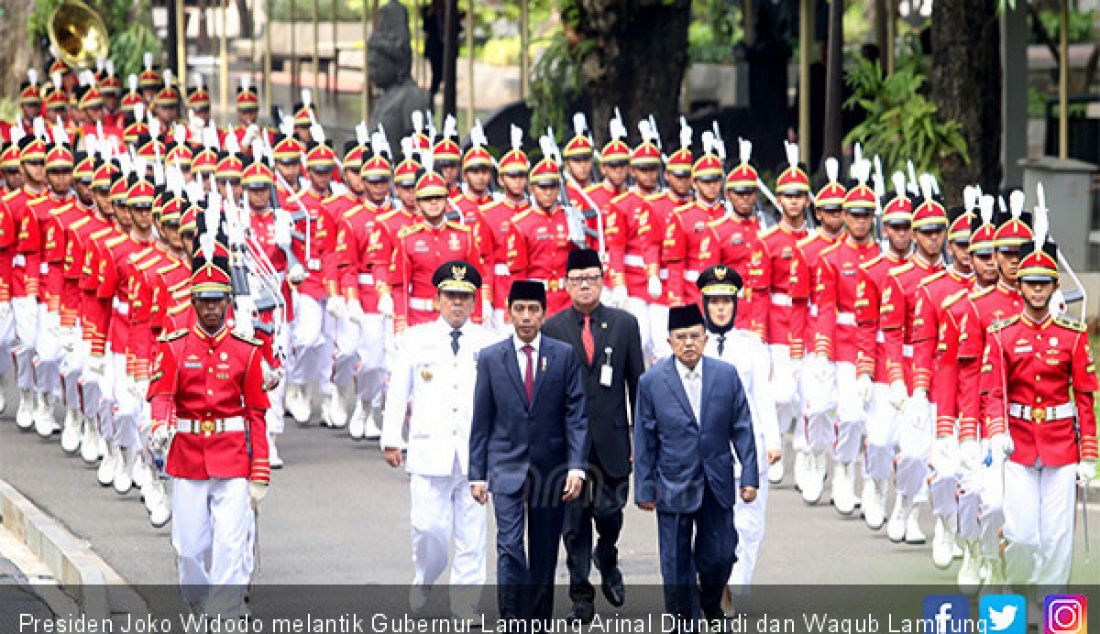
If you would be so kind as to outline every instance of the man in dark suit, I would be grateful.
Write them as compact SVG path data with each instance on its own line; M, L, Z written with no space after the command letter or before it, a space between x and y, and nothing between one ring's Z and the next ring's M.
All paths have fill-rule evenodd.
M669 310L669 342L674 355L657 363L640 379L635 422L635 501L642 510L657 510L661 567L667 613L681 619L699 619L700 608L706 620L723 619L721 596L735 560L737 537L733 522L735 486L732 445L742 466L740 496L748 504L756 498L759 474L749 406L735 367L702 354L707 340L702 316L696 304Z
M507 304L515 335L482 350L478 362L470 440L469 475L472 496L483 505L492 491L497 528L497 564L498 602L501 618L550 619L552 611L554 574L563 521L564 503L576 499L582 490L585 473L588 424L579 358L568 344L540 335L546 308L546 292L541 281L516 280L510 290ZM524 548L525 521L528 549Z
M601 574L601 588L606 599L615 607L623 606L626 591L618 565L616 544L623 525L623 509L628 499L631 449L627 402L628 396L632 412L639 378L644 368L638 322L630 313L600 304L603 270L597 251L585 249L569 252L565 285L573 305L548 319L543 328L544 335L569 343L580 358L589 427L588 465L584 491L578 499L566 505L563 537L570 576L570 596L574 604L569 618L589 622L594 616L594 589L588 579L593 559ZM592 523L600 536L593 554Z

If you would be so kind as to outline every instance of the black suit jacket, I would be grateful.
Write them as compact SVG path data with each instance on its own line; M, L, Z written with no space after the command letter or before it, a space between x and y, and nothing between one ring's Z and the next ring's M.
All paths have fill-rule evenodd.
M591 328L595 344L593 362L588 364L581 338L582 314L571 306L546 320L542 330L544 335L558 339L571 345L580 359L589 425L589 459L600 466L610 478L626 478L631 472L631 438L627 405L629 398L630 412L634 411L639 377L645 369L638 324L634 316L627 312L600 304L593 312ZM608 388L600 384L601 368L607 360L607 350L610 348L610 364L613 369L612 383Z

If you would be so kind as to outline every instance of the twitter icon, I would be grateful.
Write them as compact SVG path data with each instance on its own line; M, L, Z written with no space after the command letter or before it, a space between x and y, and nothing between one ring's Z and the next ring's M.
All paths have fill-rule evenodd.
M1018 594L997 594L981 596L979 603L979 616L984 626L984 631L990 634L1027 634L1027 607L1025 597Z

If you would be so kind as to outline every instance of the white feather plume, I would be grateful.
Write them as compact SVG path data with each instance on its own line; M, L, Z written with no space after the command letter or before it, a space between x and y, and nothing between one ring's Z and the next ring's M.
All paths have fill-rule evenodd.
M184 184L184 179L177 160L176 165L171 165L167 166L164 172L165 183L166 189L172 192L174 198L178 198L182 195Z
M67 132L63 121L60 116L57 116L53 131L53 138L55 143L63 143L67 144L72 142Z
M1040 250L1046 242L1049 236L1049 219L1048 210L1044 207L1036 205L1033 211L1033 231L1035 239L1036 248Z
M195 71L193 75L193 79L196 89L202 89L204 86L204 81L203 76L200 71Z
M484 129L480 119L475 119L475 123L471 128L469 134L470 142L473 147L483 147L487 145L487 139L485 135Z
M420 111L413 111L411 114L411 120L413 127L414 131L418 134L422 132L424 127L424 114Z
M693 132L685 117L681 116L680 119L680 130L679 134L680 146L682 149L686 149L690 148L692 142Z
M173 128L173 139L178 143L184 142L187 137L187 129L184 125L180 123L176 123Z
M162 163L158 161L154 161L151 166L153 171L153 183L159 187L164 185L165 179L164 167Z
M430 141L433 143L437 132L434 122L434 117L430 109L425 111L425 117L426 121L425 132L428 136Z
M920 194L919 181L912 160L907 160L907 167L909 182L909 191L914 194Z
M553 139L548 135L542 135L539 139L539 145L544 157L554 161L556 161L557 149Z
M791 143L785 140L785 155L789 167L794 168L798 166L800 154L798 143Z
M587 129L587 123L585 114L582 112L578 112L573 115L573 127L575 136L579 136L584 135Z
M45 140L47 136L47 128L46 123L43 117L40 116L35 118L32 124L32 130L35 137Z
M861 184L866 184L870 178L872 165L871 161L864 159L852 165L850 171L852 177Z
M862 161L863 159L863 154L861 144L857 142L853 148L853 165Z
M895 190L895 194L897 198L904 198L906 191L906 176L900 171L896 171L892 176L892 180Z
M225 137L225 150L232 154L239 154L241 150L239 143L235 134L227 134Z
M738 139L739 160L741 164L747 164L751 161L752 147L752 143L750 140L743 138Z
M612 140L617 140L625 139L629 134L623 122L620 110L617 106L613 117L609 122L609 134Z
M90 70L82 70L78 75L78 81L79 85L84 86L90 86L95 83L95 77L94 73Z
M163 76L164 86L173 86L175 78L173 70L169 68L164 70Z
M512 149L517 150L521 148L523 139L523 131L516 125L512 124L510 128L510 141Z
M360 123L355 126L357 144L361 146L365 146L369 145L370 139L370 134L369 129L366 123L361 121Z
M1021 190L1013 190L1009 196L1009 210L1013 218L1020 218L1025 204L1025 193Z
M38 79L38 73L37 69L32 68L27 71L28 80L31 85L37 85Z
M96 73L101 72L104 70L106 62L106 58L102 56L97 56L95 61Z
M136 93L138 88L138 77L134 74L130 74L128 77L128 85L130 93Z
M143 66L145 70L151 70L153 65L153 52L146 51L143 55Z
M727 156L724 141L720 135L714 132L712 143L716 154L721 161L724 162Z
M709 130L706 130L702 132L701 138L704 154L709 154L714 152L714 139L713 132Z
M639 134L643 142L650 142L652 139L652 131L649 120L644 119L639 121L637 125L639 132Z
M240 87L244 90L248 90L251 86L251 76L247 74L240 76Z
M12 145L17 145L25 136L21 115L17 114L17 125L11 127L10 132L10 141Z
M998 195L997 197L998 207L1001 213L1008 213L1009 211L1006 201L1003 195Z
M120 174L123 179L128 178L133 169L131 154L134 147L130 146L130 152L121 152L118 157L119 161Z
M134 172L139 179L144 179L148 168L147 162L145 158L139 155L135 155L133 158L133 166Z
M301 100L305 108L312 110L312 90L308 88L302 88L301 91Z
M927 201L931 200L934 194L934 179L928 174L921 174L919 178L919 184L922 197Z
M886 194L885 181L880 157L876 154L873 159L873 165L874 167L872 179L874 186L873 187L876 197L883 198Z
M429 172L434 171L434 153L430 147L422 152L420 162L424 169Z
M284 136L289 137L293 135L293 127L294 129L293 119L289 116L280 108L277 111L279 122L278 126L281 134Z
M54 72L51 74L51 78L53 86L55 90L61 90L62 86L62 76L60 72Z
M980 191L970 185L964 186L963 195L963 206L966 211L972 211L980 195Z
M194 173L194 179L185 184L184 188L189 198L194 201L196 200L200 200L203 195L204 190L202 180L202 173Z
M218 150L219 146L217 136L217 130L212 124L203 129L202 134L202 139L204 147Z
M410 158L414 150L414 142L412 137L403 137L400 141L400 145L402 152L403 157Z
M442 138L453 139L458 136L457 129L457 122L453 114L448 114L445 118L443 128Z
M108 77L114 77L115 73L115 68L113 60L107 58L105 66L106 73Z
M136 102L134 106L134 112L133 110L134 118L135 122L141 122L145 120L145 108L144 103L140 102Z
M983 224L988 224L992 222L995 200L994 196L990 195L979 195L978 205L980 210L980 215Z
M89 156L93 156L98 152L99 146L99 137L94 134L89 134L84 136L84 143L85 151Z
M835 157L829 157L825 159L825 171L829 182L833 183L837 182L839 175L839 163ZM856 169L857 164L853 163L852 167L853 175Z
M155 139L159 137L161 132L161 124L160 120L155 117L150 113L148 119L149 136Z
M384 129L380 122L377 131L371 136L372 146L373 150L377 153L387 155L391 161L393 158L393 153Z

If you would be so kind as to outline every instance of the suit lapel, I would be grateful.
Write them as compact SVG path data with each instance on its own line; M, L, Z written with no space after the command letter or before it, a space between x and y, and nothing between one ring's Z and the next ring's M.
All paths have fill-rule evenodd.
M607 323L601 304L593 313L591 325L594 342L594 348L593 363L595 364L599 362L608 335L608 330L602 326Z
M584 348L582 338L583 321L577 321L582 319L580 315L576 310L571 308L569 314L572 320L565 329L568 335L570 342L577 354L582 365L589 366L588 362L584 353Z
M524 389L521 375L515 350L512 339L510 337L505 343L502 352L504 365L507 373L511 379L514 387L515 387L522 402L529 405L527 401L526 393Z
M665 372L664 378L670 390L682 408L698 427L700 422L696 420L687 395L681 379L678 375L676 363L670 361Z
M701 390L700 417L706 421L708 410L708 404L711 399L711 392L716 382L713 375L714 371L713 364L708 363L705 356L701 359L703 374L703 382Z
M532 392L531 407L534 410L534 404L537 402L541 387L544 382L544 376L552 362L553 355L547 348L547 337L543 336L536 363L535 374L535 379Z

